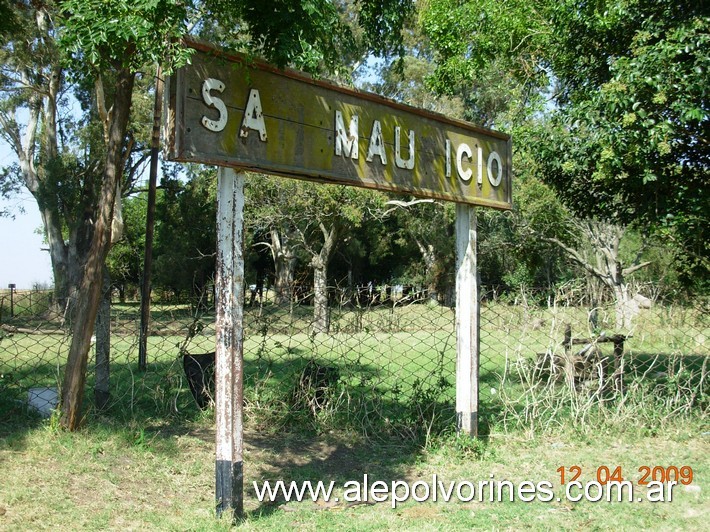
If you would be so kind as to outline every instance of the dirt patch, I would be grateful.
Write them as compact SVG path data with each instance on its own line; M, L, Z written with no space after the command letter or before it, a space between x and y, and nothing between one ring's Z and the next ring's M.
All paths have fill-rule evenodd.
M247 430L244 434L245 473L253 479L298 480L335 480L340 481L357 480L366 472L384 481L410 477L413 472L410 466L419 454L419 449L400 443L389 445L374 445L362 439L345 434L340 435L332 434L313 437L290 433L272 434L267 435ZM215 433L213 428L199 428L189 432L189 436L199 439L207 444L214 445Z

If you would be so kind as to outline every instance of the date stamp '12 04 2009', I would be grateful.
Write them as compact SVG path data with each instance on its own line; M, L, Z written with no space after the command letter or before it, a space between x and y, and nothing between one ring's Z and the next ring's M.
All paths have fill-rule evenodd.
M680 466L650 466L644 465L637 468L638 478L635 479L637 486L647 488L645 498L634 497L634 484L625 476L622 466L611 467L604 465L591 469L595 479L582 483L583 471L582 466L574 465L569 467L561 466L556 470L559 475L560 484L565 485L566 499L574 501L584 499L592 501L599 500L604 497L609 497L612 488L616 488L618 501L624 500L624 490L628 501L671 502L673 495L673 487L679 484L687 486L693 482L694 475L692 467L686 465Z
M645 466L639 466L637 471L640 476L636 484L642 486L647 486L651 482L658 482L662 483L671 482L684 485L690 485L693 481L693 471L692 467L686 465L682 466ZM623 482L627 480L624 476L621 466L612 467L604 466L600 466L595 469L596 481L601 484L606 484L610 482ZM576 482L582 476L583 472L580 466L574 465L569 467L561 466L556 470L559 474L560 479L560 483L564 485L568 482Z

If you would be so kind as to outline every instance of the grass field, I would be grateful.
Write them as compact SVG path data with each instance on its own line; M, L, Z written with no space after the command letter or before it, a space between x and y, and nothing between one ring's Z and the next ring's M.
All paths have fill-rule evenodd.
M246 430L245 470L246 508L245 529L507 529L592 528L704 529L709 519L710 432L707 386L709 324L706 312L680 307L643 314L626 344L628 393L622 397L601 398L527 380L526 369L539 353L560 351L565 324L570 323L576 338L591 335L585 310L571 307L539 308L488 304L482 309L481 440L474 441L454 436L455 337L452 309L422 305L332 312L330 335L309 335L309 307L248 309L245 346ZM13 326L39 328L39 333L3 331L0 347L0 529L136 529L223 530L230 524L214 517L214 412L198 410L187 388L179 354L195 314L188 306L158 307L149 339L149 366L145 374L137 370L137 306L115 306L113 313L111 404L100 413L91 406L93 377L90 367L85 421L81 430L70 435L57 429L55 417L44 421L28 413L22 403L30 386L57 386L70 341L67 336L27 317ZM442 482L494 480L552 482L555 496L551 502L408 501L393 509L389 502L351 505L331 502L258 502L252 481L334 481L340 497L346 481L361 481L365 473L374 481L430 481L435 473ZM595 480L598 467L620 468L642 496L646 489L638 486L644 467L692 467L693 482L675 487L673 502L571 502L564 499L558 469L580 466L582 481ZM329 392L329 405L314 415L293 404L293 390L309 360L338 369L339 381ZM196 334L185 346L191 354L214 350L213 320L201 314ZM601 313L602 327L614 317Z
M699 423L669 429L654 437L632 432L613 434L604 432L593 438L580 438L570 425L561 424L556 435L528 438L518 433L493 433L476 445L444 437L426 449L399 441L372 443L348 432L314 436L295 431L288 432L247 429L245 457L246 511L245 529L326 529L363 530L398 529L432 530L443 529L551 529L703 529L708 524L709 437ZM48 422L10 431L0 439L0 464L5 481L0 484L0 528L9 530L48 529L139 529L220 530L228 528L228 522L215 521L213 509L213 432L210 417L168 422L149 418L119 423L109 417L96 416L77 434L56 433ZM365 473L373 480L427 481L435 474L444 481L503 479L515 482L549 480L555 487L555 495L561 496L558 467L581 466L584 480L593 480L598 466L620 467L637 485L640 466L692 466L695 478L691 486L677 486L672 502L567 502L490 502L406 502L393 509L389 502L350 506L319 501L259 503L251 484L267 479L336 481L339 486L350 480L361 480Z

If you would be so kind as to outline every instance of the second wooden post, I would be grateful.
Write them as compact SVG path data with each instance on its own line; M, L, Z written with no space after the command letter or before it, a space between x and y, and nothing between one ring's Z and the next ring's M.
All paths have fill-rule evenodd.
M480 308L477 260L477 227L475 207L461 204L456 204L456 251L457 263L456 286L456 324L457 346L456 381L456 398L457 430L474 438L478 436L478 422L480 346Z

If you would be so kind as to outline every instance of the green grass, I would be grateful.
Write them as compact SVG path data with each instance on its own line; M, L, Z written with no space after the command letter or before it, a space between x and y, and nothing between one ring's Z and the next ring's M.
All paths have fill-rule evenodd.
M680 307L645 313L627 344L627 396L593 401L564 387L526 381L525 370L540 352L560 352L565 323L571 323L574 337L590 336L585 309L566 307L546 309L487 304L482 311L481 440L474 442L453 436L455 364L454 316L450 309L421 305L332 312L330 335L310 336L310 307L247 309L245 350L246 444L245 456L246 518L242 529L342 529L346 530L507 528L512 529L646 528L701 529L707 521L710 466L707 379L707 314ZM56 419L39 420L21 406L29 386L57 386L70 341L65 334L4 333L0 341L0 470L7 481L0 482L0 529L135 529L224 530L230 523L214 519L214 412L199 412L187 388L178 354L196 314L189 306L157 306L148 347L148 371L137 369L137 306L116 304L113 315L111 403L100 413L92 407L93 370L90 362L83 428L71 435L56 430ZM673 503L410 502L393 509L386 503L350 507L317 503L261 504L250 485L265 480L361 480L364 473L383 481L429 479L436 473L444 481L510 480L553 481L559 496L558 467L579 465L589 481L599 466L619 466L636 482L640 466L692 466L696 478L691 489L679 488ZM338 369L341 377L326 408L314 417L293 404L293 392L303 368L311 359ZM202 327L186 346L190 353L214 351L213 315L201 314ZM601 315L602 326L614 316Z
M707 522L710 461L707 450L710 443L701 423L679 425L656 437L625 434L580 438L570 425L562 424L555 435L528 438L519 433L493 431L487 439L475 444L442 435L427 448L397 441L374 443L351 433L335 433L314 437L295 432L264 432L247 425L245 456L246 519L240 527L247 530L325 529L364 530L403 529L566 529L593 528L702 529ZM1 434L0 455L4 477L14 481L0 483L0 529L135 529L226 530L229 523L215 520L213 509L214 447L211 417L165 421L147 418L119 423L108 416L95 416L76 434L56 432L48 421ZM593 480L598 466L619 466L636 485L641 465L690 465L695 475L692 489L677 488L672 503L540 502L406 502L393 509L389 502L349 507L308 501L271 504L258 502L251 484L269 479L335 481L339 487L349 480L361 480L366 472L371 480L429 481L434 473L443 481L478 481L492 478L516 482L550 480L557 496L562 496L557 468L578 465L583 469L582 481Z

